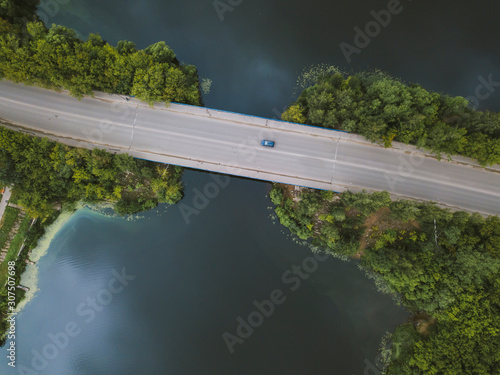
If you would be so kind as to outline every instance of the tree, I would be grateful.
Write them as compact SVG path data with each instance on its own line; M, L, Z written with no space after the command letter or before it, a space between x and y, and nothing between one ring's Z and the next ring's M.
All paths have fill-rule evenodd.
M391 202L390 206L391 212L391 216L396 219L406 222L413 220L417 217L420 211L418 207L413 202L401 200Z
M28 33L32 39L33 40L40 40L45 38L47 34L47 30L45 26L44 26L42 22L30 22L28 23L27 24L27 29Z
M306 117L304 116L302 107L298 104L297 105L293 105L288 108L287 111L282 114L282 120L290 122L293 122L302 124L306 122Z
M40 0L2 0L0 3L0 17L12 23L24 25L28 21L34 20L37 18L36 14L36 10L39 4Z
M276 205L280 205L283 201L284 197L284 195L281 189L278 188L273 186L272 190L270 192L270 198L272 202Z
M143 50L137 51L134 43L127 41L120 41L115 49L96 34L90 34L87 41L83 41L78 38L75 31L64 26L54 25L47 30L41 22L27 22L25 31L24 25L28 20L24 20L21 27L0 18L0 77L23 83L56 89L66 89L74 96L80 99L87 95L93 95L94 90L128 95L132 94L149 103L173 101L196 105L200 104L200 91L197 71L194 66L180 64L171 49L162 42L156 43ZM4 6L9 0L4 0Z
M160 64L155 64L146 70L141 69L137 70L135 75L131 94L138 97L140 99L147 102L152 106L156 100L163 97L163 89L165 85L165 76L164 67Z
M453 97L428 91L417 84L407 85L400 80L378 71L358 73L345 78L339 71L327 75L319 75L314 85L305 88L296 101L289 106L282 116L283 120L345 130L360 134L373 142L383 141L386 147L391 147L393 140L429 149L438 156L464 155L476 159L484 166L500 163L500 113L482 112L469 109L467 100L462 97Z
M123 40L125 41L119 41L116 48L119 54L124 55L130 55L136 52L136 46L134 42Z
M50 216L56 203L71 203L81 200L93 202L108 201L122 201L117 211L129 213L149 209L157 205L159 201L174 203L182 198L181 169L172 167L171 171L160 167L155 163L138 160L123 154L114 155L99 149L89 150L73 148L42 139L11 131L0 127L0 176L4 183L12 184L19 197L19 201L32 216L43 218Z
M387 375L412 374L418 375L429 374L500 374L500 268L500 219L496 216L485 219L478 214L445 210L432 203L418 203L399 200L392 203L387 193L374 194L345 192L340 195L340 199L333 199L331 194L304 189L297 198L297 202L284 198L275 210L281 222L302 240L312 238L312 244L336 255L361 256L361 264L369 276L374 278L379 289L396 297L407 308L420 316L427 316L426 321L416 329L413 323L398 326L392 338L393 348L386 371ZM376 212L378 223L367 232L363 224ZM279 193L273 192L272 197L282 197ZM384 230L373 229L379 224ZM410 225L403 223L413 221Z
M49 30L46 36L46 40L51 44L57 46L62 46L67 45L70 47L72 47L80 41L77 36L74 30L63 26L53 24Z
M156 63L173 63L175 59L175 53L164 43L166 42L161 41L147 47L144 51L149 55L151 55Z

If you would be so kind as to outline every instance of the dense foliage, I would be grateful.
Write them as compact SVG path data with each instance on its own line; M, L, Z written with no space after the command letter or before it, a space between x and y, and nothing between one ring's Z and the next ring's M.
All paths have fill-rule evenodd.
M67 89L73 95L79 98L85 95L92 95L94 90L120 94L130 94L150 103L157 101L172 101L200 105L200 93L196 67L181 65L172 50L161 41L142 50L137 50L133 42L120 41L116 47L109 45L98 35L91 34L86 42L79 39L74 30L61 26L54 25L49 29L37 19L36 12L39 0L1 0L0 5L0 78L56 89ZM47 217L55 207L82 199L89 202L115 201L115 210L120 213L133 213L154 207L160 202L177 202L181 197L181 168L134 159L126 155L115 155L96 149L92 151L68 147L46 140L19 134L0 128L0 181L13 186L20 202L33 217Z
M125 154L112 154L98 149L90 150L75 148L16 132L0 127L0 181L13 186L20 204L25 207L32 217L45 217L53 210L54 206L77 201L98 202L103 201L116 202L115 210L123 214L141 211L155 207L160 202L176 203L182 196L181 176L183 170L179 167L170 166L133 158Z
M386 370L387 374L447 374L451 375L470 374L500 374L500 219L496 216L484 218L477 214L444 210L430 203L418 203L407 201L392 201L386 192L370 194L345 192L339 195L306 189L296 196L288 189L275 186L270 195L281 223L303 239L311 238L313 243L332 253L361 258L361 264L383 291L397 295L405 306L421 316L427 316L418 327L415 322L398 327L392 338L392 342L402 346Z
M476 159L483 165L500 163L500 113L484 112L471 109L467 100L461 97L453 97L427 91L417 84L407 85L385 74L379 73L360 73L346 77L339 72L321 76L316 84L304 90L296 102L292 104L282 116L283 120L343 130L360 134L375 142L383 140L386 147L390 147L392 140L419 146L430 150L438 155L462 155Z
M13 24L22 25L29 21L33 21L37 19L36 14L36 10L41 0L2 0L0 3L0 18L4 19Z
M110 93L132 95L151 104L156 101L175 102L200 105L200 92L197 71L193 65L181 65L172 50L161 41L142 50L137 50L135 44L129 41L120 41L116 47L110 45L98 35L91 33L87 41L81 41L73 30L63 26L53 25L49 30L42 22L32 21L37 1L27 0L23 2L5 0L0 3L0 78L48 88L69 90L71 94L79 98L85 95L92 95L95 90Z

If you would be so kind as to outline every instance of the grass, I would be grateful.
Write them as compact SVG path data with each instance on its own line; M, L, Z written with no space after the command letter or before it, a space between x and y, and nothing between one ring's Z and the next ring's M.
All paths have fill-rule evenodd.
M14 204L18 204L19 195L17 189L13 188L11 188L11 197L9 199L9 203Z
M0 249L2 249L6 242L10 232L19 214L19 210L15 208L11 207L7 207L1 222L0 235Z
M44 233L44 227L40 221L30 228L30 224L31 218L27 215L21 220L18 232L11 242L5 261L0 264L0 347L5 343L7 326L7 316L8 308L5 297L8 291L4 287L7 279L8 261L14 261L24 240L26 239L26 246L30 248L36 246L36 242ZM20 282L21 276L26 268L27 264L25 260L29 259L26 247L20 255L16 263L15 272L15 282L17 286ZM16 306L23 300L26 293L24 290L17 289L15 294L16 298ZM56 218L52 218L47 221L47 225L50 225Z
M16 257L25 238L28 230L31 218L27 214L23 219L20 225L19 229L10 246L6 257L4 261L0 265L0 289L4 285L7 279L8 262L16 260Z
M8 262L15 260L17 254L28 230L30 220L29 216L25 216L22 220L19 228L9 247L4 261L0 263L0 287L3 287L7 279ZM8 206L5 211L4 216L2 219L0 231L0 250L4 247L13 226L19 216L19 210Z
M4 344L5 340L5 334L8 326L6 320L8 308L4 298L7 292L4 287L8 278L8 261L16 261L16 257L29 229L30 221L30 217L27 215L21 220L19 228L8 249L6 257L2 263L0 263L0 290L1 296L0 301L0 346ZM16 284L19 284L21 275L26 266L25 260L27 256L26 252L22 253L15 267L16 275L14 276ZM5 224L10 223L10 228L12 228L13 222L11 222L12 213L7 217L6 212L3 221L2 230L7 229ZM25 291L21 290L16 290L16 305L24 298ZM17 219L19 212L14 216ZM8 218L8 221L4 220Z
M10 246L9 250L13 249L14 250L16 255L20 248L29 228L29 224L31 220L30 216L26 215L21 222L19 229Z

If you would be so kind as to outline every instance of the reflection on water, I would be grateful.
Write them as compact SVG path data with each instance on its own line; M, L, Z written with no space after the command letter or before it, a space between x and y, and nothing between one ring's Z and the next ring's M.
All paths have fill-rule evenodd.
M187 224L178 206L157 208L137 220L127 221L82 210L72 217L54 238L46 255L39 260L39 291L18 317L18 364L41 374L59 375L88 374L176 374L363 374L368 362L374 363L382 334L407 318L407 313L395 306L389 296L380 295L354 264L331 259L323 263L293 292L282 278L285 272L311 255L308 248L294 243L284 229L270 218L267 183L231 178L231 183ZM197 65L202 76L213 80L206 106L274 118L290 102L299 73L309 65L323 63L339 66L341 70L379 68L430 89L465 96L473 95L480 75L500 81L499 52L489 41L498 39L500 28L495 26L500 4L484 0L474 3L448 0L435 3L404 2L406 10L397 15L348 65L339 46L343 42L352 43L355 26L362 27L372 19L370 12L387 8L387 1L244 1L220 21L212 1L200 0L169 2L153 0L139 2L75 0L57 2L60 10L48 21L76 28L83 36L94 31L113 44L122 39L134 40L140 48L163 39L174 49L181 61ZM254 303L269 299L276 288L286 292L286 300L230 353L223 339L224 332L237 333L239 316L245 321L256 308ZM205 173L188 171L185 175L186 202L192 202L194 188L202 189L212 179ZM116 274L124 271L135 278L117 294ZM500 97L498 90L479 107L495 110ZM19 373L8 368L7 374Z
M34 369L32 361L46 374L164 374L219 373L223 374L288 373L331 373L332 368L347 373L362 373L365 358L374 358L379 341L384 332L406 319L407 313L394 305L390 297L381 295L354 265L331 259L310 265L311 253L308 248L295 243L281 226L273 221L267 196L268 183L231 178L227 186L187 225L177 207L161 207L145 214L144 219L132 221L102 216L87 209L78 211L55 236L48 252L39 262L40 276L38 293L19 316L19 363ZM237 336L239 320L247 320L258 304L270 299L275 290L281 290L285 300L242 342L235 345L232 355L223 338L225 332ZM194 187L201 187L213 180L207 173L188 171L185 177L187 203L194 198ZM301 281L299 287L291 280L290 269L304 263L310 278ZM59 337L66 346L51 360L52 337ZM148 371L144 372L142 358L147 359ZM74 337L66 333L67 324ZM119 275L128 285L120 284Z

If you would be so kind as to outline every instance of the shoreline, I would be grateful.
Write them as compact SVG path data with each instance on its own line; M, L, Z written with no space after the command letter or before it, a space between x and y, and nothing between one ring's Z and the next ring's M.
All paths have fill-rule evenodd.
M16 308L16 312L20 313L32 299L36 297L38 290L39 273L38 262L48 253L51 243L59 233L67 225L78 215L98 215L101 219L105 218L114 219L121 219L127 221L141 220L143 216L136 214L121 216L115 213L108 213L104 210L112 209L112 205L106 203L90 205L82 203L78 203L75 209L61 212L54 222L45 228L45 234L38 240L38 244L35 248L31 250L31 255L27 258L35 264L28 264L21 277L21 284L29 288L24 297L19 303Z
M29 302L36 296L38 289L38 261L47 254L50 245L55 237L60 231L74 216L77 212L83 208L82 206L73 211L69 211L61 212L54 222L45 228L45 232L38 242L37 246L31 250L31 255L27 258L35 264L28 264L21 276L21 284L29 288L24 297L18 304L16 307L16 312L20 313Z

